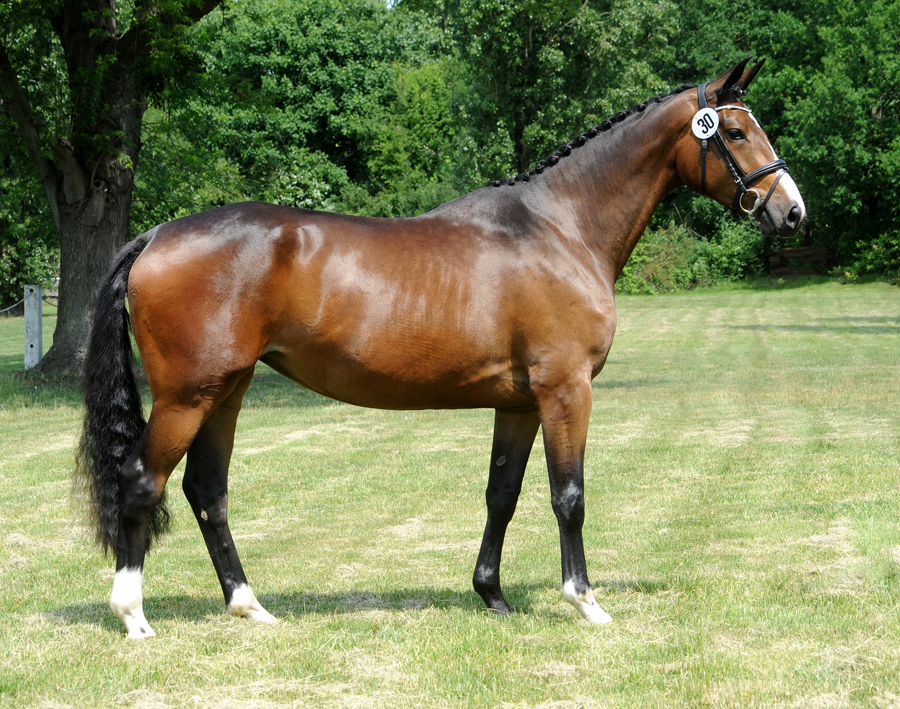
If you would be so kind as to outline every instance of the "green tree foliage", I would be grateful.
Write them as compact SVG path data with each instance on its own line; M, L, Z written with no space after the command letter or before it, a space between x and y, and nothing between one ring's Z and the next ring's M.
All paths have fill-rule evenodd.
M194 110L180 109L176 118L172 113L150 108L145 116L141 166L136 175L131 217L131 229L134 234L140 233L156 225L173 219L246 199L245 180L236 166L227 159L222 152L209 142L207 127Z
M40 177L8 111L0 111L0 309L22 300L24 284L34 283L46 286L58 275L59 250L56 230L47 200L43 193ZM23 83L31 88L33 109L46 115L51 125L58 126L63 121L65 101L65 67L60 48L46 33L39 32L35 26L28 26L19 34L6 33L8 52L20 64ZM25 9L18 5L0 10L0 21L13 22Z
M816 33L822 55L807 71L787 70L783 85L797 100L784 103L784 146L801 169L804 187L811 204L812 228L821 231L842 262L852 262L860 269L900 271L900 144L900 4L894 0L877 0L863 4L841 0L826 0L820 5L824 17Z
M459 140L461 129L458 112L454 110L454 90L458 65L451 60L429 62L417 67L398 67L385 104L377 107L358 123L358 133L366 149L367 178L362 185L350 185L345 191L342 207L352 212L377 216L406 216L424 212L457 196L472 187L468 176L460 167L457 156L466 150Z
M663 89L666 83L655 72L671 51L668 42L677 30L676 5L668 0L628 0L588 3L581 0L526 0L514 3L507 0L460 0L435 9L449 28L466 71L464 105L472 141L482 147L482 158L474 168L485 179L511 172L525 172L536 161L573 135L612 113Z
M444 145L437 136L447 130L447 122L436 102L426 100L443 78L420 67L435 58L442 35L420 15L394 13L380 0L266 0L228 12L224 29L212 38L206 49L210 72L225 78L216 101L199 109L210 127L212 140L248 181L248 192L268 200L301 207L335 209L349 184L365 189L394 183L405 173L434 169L436 159L415 143L419 138L431 141L431 151Z
M27 283L49 286L57 275L59 258L57 237L49 207L43 194L32 162L24 149L13 125L5 115L0 114L0 309L6 308L23 299L23 288Z
M763 244L754 227L747 222L722 219L710 239L693 231L683 223L674 220L646 232L630 257L616 285L617 291L632 294L655 294L741 280L747 277L758 275L764 271Z

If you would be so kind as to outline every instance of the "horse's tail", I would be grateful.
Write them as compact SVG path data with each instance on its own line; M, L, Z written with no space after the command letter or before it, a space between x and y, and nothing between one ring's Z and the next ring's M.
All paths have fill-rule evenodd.
M139 393L132 368L134 361L130 336L130 320L125 305L128 279L131 268L150 240L147 235L141 235L124 247L116 257L98 292L84 368L83 384L86 406L84 425L76 460L75 481L86 488L91 519L94 525L98 542L105 551L116 548L120 517L119 478L120 468L134 449L146 426ZM170 517L162 500L152 519L150 533L152 538L164 532Z

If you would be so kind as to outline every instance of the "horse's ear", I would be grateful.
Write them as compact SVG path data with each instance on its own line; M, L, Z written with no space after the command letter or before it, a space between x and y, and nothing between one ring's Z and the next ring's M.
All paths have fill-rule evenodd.
M763 59L748 70L744 72L740 79L735 86L735 88L740 90L742 93L746 93L748 87L764 64L766 59Z
M751 59L749 57L735 65L730 69L708 84L706 91L708 101L723 99L728 100L730 94L738 87L741 91L745 90L745 86L739 86L747 75L746 83L748 84L762 64L758 65L745 74L745 68Z

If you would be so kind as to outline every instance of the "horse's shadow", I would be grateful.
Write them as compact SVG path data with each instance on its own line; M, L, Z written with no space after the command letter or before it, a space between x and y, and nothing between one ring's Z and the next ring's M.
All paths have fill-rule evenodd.
M310 616L363 615L374 611L395 612L451 608L503 618L485 607L480 598L473 591L416 587L385 592L375 592L352 589L340 592L324 593L301 592L261 594L260 601L276 618L289 619ZM149 621L186 620L198 623L220 622L225 610L220 596L195 597L184 595L151 596L144 598L144 609ZM47 616L59 623L74 625L95 625L112 632L121 633L123 624L110 612L107 602L103 601L65 605L47 612ZM517 616L533 614L538 594L559 590L555 584L546 583L510 584L504 587L504 595L513 607ZM670 586L661 581L648 579L605 579L595 582L595 591L601 595L608 596L631 592L653 594L668 591ZM565 620L572 618L572 608L562 602L558 608L549 612L553 617Z
M845 317L824 317L816 318L813 322L780 324L776 323L738 324L725 324L717 326L722 329L751 331L802 332L837 334L863 334L867 335L880 334L895 334L900 333L900 317L894 316L849 316Z
M340 592L322 593L304 592L260 594L259 599L266 609L278 618L287 619L318 615L325 616L363 614L375 611L398 612L430 608L438 609L457 608L473 612L488 612L477 595L456 590L417 587L386 592L375 592L351 589ZM184 595L149 596L144 598L144 611L150 621L183 620L200 623L218 621L225 611L221 596L196 597ZM65 605L46 613L57 622L74 625L83 624L98 625L107 631L122 632L121 622L113 616L106 601ZM544 585L509 586L507 596L520 612L528 613L533 605L529 598L535 591L546 589Z

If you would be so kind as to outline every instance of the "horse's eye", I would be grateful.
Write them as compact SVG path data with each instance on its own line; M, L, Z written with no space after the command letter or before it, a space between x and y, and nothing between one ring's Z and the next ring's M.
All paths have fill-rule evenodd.
M737 129L731 129L727 131L728 137L732 140L741 140L746 138L745 134L741 130Z

